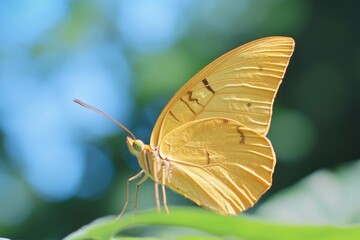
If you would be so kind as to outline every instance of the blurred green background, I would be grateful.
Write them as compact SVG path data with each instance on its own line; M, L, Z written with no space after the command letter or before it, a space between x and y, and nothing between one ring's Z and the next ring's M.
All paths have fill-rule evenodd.
M119 213L124 203L126 180L140 170L136 159L129 154L125 142L126 133L106 119L76 105L72 100L78 98L103 110L128 127L137 137L148 143L152 128L159 113L176 90L198 71L217 57L246 42L265 36L281 35L293 37L296 42L295 52L277 96L269 137L273 143L278 160L272 189L247 213L282 222L325 224L347 224L360 223L360 145L360 32L358 27L360 3L356 1L261 0L247 1L197 0L135 0L131 1L69 0L27 1L0 1L0 237L28 239L59 239L98 217ZM153 184L148 182L140 187L139 209L154 208ZM195 205L182 197L169 192L168 205Z

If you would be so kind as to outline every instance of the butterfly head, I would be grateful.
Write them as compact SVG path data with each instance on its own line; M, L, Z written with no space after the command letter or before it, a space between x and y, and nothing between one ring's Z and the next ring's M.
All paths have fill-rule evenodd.
M141 140L135 139L130 138L132 137L127 137L127 140L126 140L129 150L133 155L138 156L143 150L145 146L145 145Z

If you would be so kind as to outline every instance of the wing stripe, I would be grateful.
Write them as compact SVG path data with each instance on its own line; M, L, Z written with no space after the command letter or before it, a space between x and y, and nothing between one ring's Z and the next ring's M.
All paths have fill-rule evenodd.
M243 166L240 164L236 164L237 166L241 168L245 171L249 173L259 180L260 181L266 184L267 185L272 185L269 182L254 171L251 169L245 166Z
M185 104L192 113L196 116L197 114L196 113L191 107L188 102L187 103L184 99L180 98L180 101Z
M195 178L189 173L191 172L186 170L180 166L176 166L180 169L180 168L182 169L182 173L187 175L190 179L192 179L195 184L201 189L202 189L204 193L205 193L215 202L216 202L219 207L223 207L221 199L217 198L217 199L209 193L209 191L196 181L195 182ZM216 189L218 193L222 195L223 198L228 200L228 202L232 202L235 206L235 203L229 198L227 194L222 191L217 185L212 182L209 182L208 179L203 178L201 175L197 175L204 181L207 182ZM209 173L209 174L213 175L210 173ZM240 207L238 206L237 206L238 208Z
M258 189L257 188L248 178L244 177L242 177L243 181L245 182L254 189ZM235 173L230 169L224 166L222 167L227 170L229 172L235 175L238 175ZM268 184L268 182L258 181L259 182L264 184L264 182L267 187L270 187L271 184ZM251 193L251 191L249 191L249 195L250 195L255 198ZM250 173L251 175L255 176L254 174ZM259 180L259 179L255 177L255 179ZM257 193L261 193L259 191L259 189ZM244 184L243 186L245 186Z
M258 90L264 90L272 92L276 92L276 90L270 88L266 88L266 87L252 85L248 83L238 83L224 84L224 83L228 82L232 82L236 79L226 79L228 80L219 81L211 84L209 85L215 87L215 85L222 84L223 84L221 87L217 89L216 90L216 95L228 94L241 93L245 90L243 89L239 89L239 91L234 92L230 92L222 93L218 91L220 91L229 88L244 88L242 87L250 88ZM252 80L251 82L252 84L259 83L263 83L263 81L256 81ZM194 89L196 91L201 90L206 88L204 87L201 87Z
M228 189L228 191L232 192L237 196L242 195L244 199L251 203L251 201L246 194L245 192L240 189L240 190L237 195L228 185L218 179L220 178L216 176L208 170L201 168L201 169L205 171L215 179L218 180L218 184L222 186L220 187L217 186L217 185L210 181L210 182L207 180L220 194L221 192L223 196L227 196L226 199L227 199L229 203L233 203L233 207L235 206L236 208L244 210L245 208L245 207L242 201L239 201L239 199L231 198L228 197L229 194L227 194L223 193L222 189ZM225 176L226 178L229 176ZM233 200L237 200L236 202Z

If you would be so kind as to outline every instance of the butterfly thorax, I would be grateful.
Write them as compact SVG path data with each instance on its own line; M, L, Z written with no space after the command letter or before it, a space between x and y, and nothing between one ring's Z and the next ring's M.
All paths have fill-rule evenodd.
M156 148L155 150L150 147L150 145L145 144L140 140L137 139L135 140L127 136L127 143L129 150L133 155L137 157L140 167L149 175L151 179L160 181L164 173L166 179L169 181L171 177L171 170L169 161L168 161L160 156L158 151Z

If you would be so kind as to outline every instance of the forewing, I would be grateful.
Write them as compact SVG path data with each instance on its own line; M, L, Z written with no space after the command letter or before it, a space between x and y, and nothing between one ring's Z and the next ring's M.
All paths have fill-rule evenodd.
M236 121L262 135L266 135L268 131L272 112L273 101L281 81L283 77L294 48L294 43L293 39L286 37L269 37L253 41L241 46L229 52L215 60L199 72L178 91L169 102L160 115L154 127L150 143L152 148L155 149L166 134L180 126L190 121L212 117L225 117Z
M267 138L244 126L230 119L220 118L213 118L194 121L175 129L164 137L159 148L160 156L169 163L167 186L176 191L200 205L224 214L234 214L243 211L253 205L271 185L273 172L275 164L275 156L271 145Z

